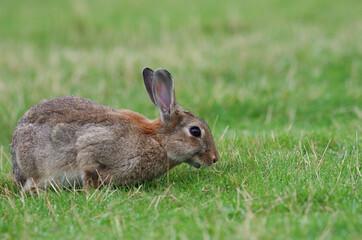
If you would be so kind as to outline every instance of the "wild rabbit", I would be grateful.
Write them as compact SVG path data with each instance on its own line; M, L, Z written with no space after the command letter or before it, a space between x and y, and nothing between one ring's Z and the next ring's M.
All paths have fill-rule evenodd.
M178 105L175 100L174 82L169 72L163 68L155 71L145 67L142 72L145 86L151 100L160 112L160 117L154 120L150 120L138 113L128 110L116 110L80 97L69 96L46 100L28 110L19 121L16 129L12 136L11 151L13 158L13 174L14 180L19 187L25 190L32 191L47 187L51 183L58 180L62 185L77 184L82 185L88 190L97 187L101 184L113 184L122 185L154 179L162 175L175 166L185 162L197 168L203 165L208 166L218 161L219 155L209 128L206 123Z

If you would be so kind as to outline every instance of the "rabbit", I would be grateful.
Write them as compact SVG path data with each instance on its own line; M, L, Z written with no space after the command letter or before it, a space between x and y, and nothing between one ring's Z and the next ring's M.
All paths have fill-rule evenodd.
M13 178L18 187L25 191L37 191L45 188L57 182L64 186L75 185L82 187L88 190L95 189L105 184L126 185L152 180L161 176L174 167L184 162L196 168L203 166L209 166L218 161L219 154L212 135L207 123L190 112L185 110L176 103L175 96L174 82L170 73L164 69L153 70L145 67L142 72L145 87L152 103L158 108L161 116L152 121L140 114L129 110L116 110L80 97L72 96L66 96L45 100L29 109L20 119L12 137L10 148L13 159Z

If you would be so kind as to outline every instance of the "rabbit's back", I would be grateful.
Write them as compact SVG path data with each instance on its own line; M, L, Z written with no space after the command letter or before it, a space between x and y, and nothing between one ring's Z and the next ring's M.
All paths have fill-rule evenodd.
M73 123L82 125L90 123L94 123L111 124L120 119L119 116L113 116L117 111L107 106L96 103L84 98L73 96L65 96L52 99L45 100L29 109L19 121L18 125L29 124L45 124L68 123Z

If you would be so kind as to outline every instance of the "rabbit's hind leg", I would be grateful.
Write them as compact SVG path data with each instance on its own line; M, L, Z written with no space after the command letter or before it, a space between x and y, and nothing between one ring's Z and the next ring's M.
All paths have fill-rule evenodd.
M27 178L24 185L23 184L22 190L31 194L32 193L39 193L39 189L43 189L45 188L44 184L38 184L41 182L36 179L32 178Z
M26 180L27 180L26 177L20 168L17 161L15 153L13 153L13 179L16 184L19 188L23 188L21 187L25 186Z

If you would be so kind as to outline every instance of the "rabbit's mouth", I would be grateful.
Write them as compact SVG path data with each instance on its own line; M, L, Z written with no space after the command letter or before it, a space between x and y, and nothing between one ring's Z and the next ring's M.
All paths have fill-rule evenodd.
M187 160L186 163L196 168L200 168L201 166L202 165L198 163L193 161L194 160Z

